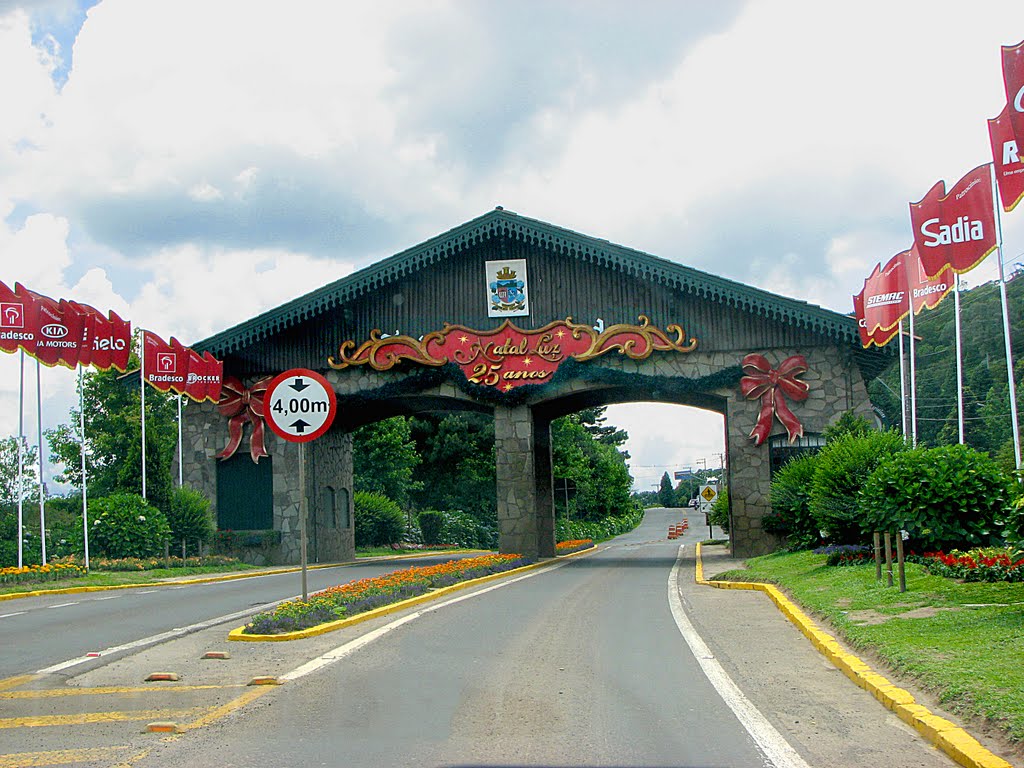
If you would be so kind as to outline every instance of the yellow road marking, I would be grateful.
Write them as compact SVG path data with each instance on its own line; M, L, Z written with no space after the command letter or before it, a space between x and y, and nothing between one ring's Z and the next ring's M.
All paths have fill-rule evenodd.
M131 768L137 761L146 757L151 750L147 748L127 758L123 761L112 765L110 768Z
M20 686L33 680L38 676L34 675L21 675L0 680L0 691L9 690Z
M91 724L94 723L172 719L192 716L204 708L190 708L192 709L170 710L163 709L130 711L121 711L44 716L9 718L0 718L0 729Z
M274 686L260 686L249 690L235 699L219 707L215 708L192 722L181 727L186 731L204 727L222 718L248 704L260 696L274 689Z
M144 687L111 687L75 688L66 688L39 690L17 691L0 693L0 699L29 699L71 696L102 695L145 692L150 693L182 692L228 688L245 688L244 684L232 684L228 685L206 685L178 686L158 688L152 686Z
M63 765L113 759L130 747L127 746L116 746L118 747L88 748L69 750L33 752L0 755L0 768L34 768L42 766Z

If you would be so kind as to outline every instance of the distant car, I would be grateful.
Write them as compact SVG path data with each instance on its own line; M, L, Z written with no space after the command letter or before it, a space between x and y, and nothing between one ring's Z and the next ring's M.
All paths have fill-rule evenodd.
M694 498L690 500L689 505L692 508L697 508L699 505L699 500L698 498Z

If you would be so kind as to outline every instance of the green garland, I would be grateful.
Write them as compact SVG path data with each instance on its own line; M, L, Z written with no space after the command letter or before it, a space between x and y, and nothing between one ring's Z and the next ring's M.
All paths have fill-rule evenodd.
M450 362L442 366L429 368L397 366L395 370L405 369L412 371L408 377L359 394L338 397L339 407L350 409L419 392L449 381L476 401L509 407L522 405L537 395L542 395L552 387L569 380L580 380L609 385L656 388L669 397L682 397L696 393L737 386L743 374L741 366L730 366L710 375L696 378L653 376L610 369L569 359L562 363L549 381L536 385L523 385L506 392L492 386L479 385L468 381L460 367Z

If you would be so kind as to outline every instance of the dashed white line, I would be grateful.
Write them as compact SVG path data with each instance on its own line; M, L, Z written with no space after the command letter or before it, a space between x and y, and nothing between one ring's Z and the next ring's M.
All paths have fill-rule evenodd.
M20 612L16 612L0 615L0 619L20 615L21 615L27 612L24 611L18 611Z
M71 606L78 605L80 601L71 602L60 604L48 606L48 609L53 609Z
M98 597L92 599L99 601L118 599L124 595L110 595L112 596Z

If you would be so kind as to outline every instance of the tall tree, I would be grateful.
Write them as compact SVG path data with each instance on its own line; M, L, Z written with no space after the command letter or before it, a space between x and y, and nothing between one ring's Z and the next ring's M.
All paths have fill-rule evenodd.
M661 478L659 490L659 501L662 507L676 507L676 495L671 480L667 471L666 471Z
M494 427L493 418L487 415L474 413L447 413L440 417L422 417L412 419L412 434L422 461L414 470L414 478L421 486L411 494L415 503L419 509L460 510L468 513L481 522L496 526L496 492Z
M82 379L84 406L88 489L90 497L103 497L115 492L142 493L141 444L142 437L139 381L137 376L124 375L112 370L87 372ZM161 510L168 508L173 484L171 470L177 442L176 407L173 397L150 388L146 393L146 410L147 496L151 504ZM63 468L56 479L82 489L80 411L74 407L69 413L69 421L46 433L52 460ZM132 364L137 366L138 360L133 355Z
M0 440L0 507L16 507L19 498L18 485L18 439L15 435ZM36 458L37 454L36 446L23 447L22 458L23 467L20 497L23 503L33 498L38 500L37 466Z
M413 479L414 469L421 461L411 434L409 420L404 417L397 416L361 427L355 432L353 441L354 483L356 491L373 491L382 493L405 510L410 509L410 493L418 489L419 483Z

